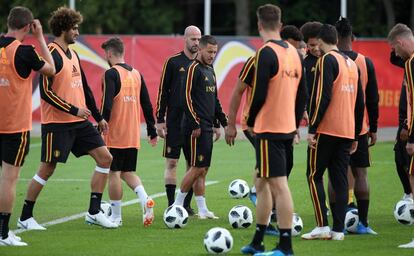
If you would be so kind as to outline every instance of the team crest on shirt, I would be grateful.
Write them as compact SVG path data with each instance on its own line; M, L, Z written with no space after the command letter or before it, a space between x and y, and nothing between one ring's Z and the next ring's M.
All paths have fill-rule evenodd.
M209 81L208 77L206 75L205 80L205 81Z
M204 156L203 155L199 155L198 157L198 161L201 162L204 160Z
M171 149L172 151L171 147L167 147L167 153L171 153Z
M58 158L60 156L61 152L58 150L54 150L53 154L55 158Z
M185 71L184 67L182 67L178 70L181 72L184 72Z

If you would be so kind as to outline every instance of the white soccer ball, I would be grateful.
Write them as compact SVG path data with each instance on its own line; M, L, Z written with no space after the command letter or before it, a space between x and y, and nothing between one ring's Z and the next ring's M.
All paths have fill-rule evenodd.
M249 193L250 190L248 185L246 181L239 179L235 179L237 180L234 180L229 184L228 191L231 197L234 198L242 198L246 197Z
M357 232L358 222L359 224L359 219L358 210L356 209L352 209L346 212L344 224L345 228L348 232L355 233Z
M234 207L229 211L228 217L230 225L234 228L245 228L249 227L252 223L253 221L253 217L252 212L248 207L240 205L238 205Z
M229 231L226 229L218 227L217 227L210 229L206 234L204 238L204 245L208 253L213 254L218 254L225 253L229 252L232 248L233 244L233 239Z
M168 228L180 228L185 227L188 221L188 214L186 210L181 206L177 205L170 205L164 212L163 218L164 222Z
M100 207L106 217L110 217L112 214L111 204L105 201L101 201L101 203Z
M301 218L297 213L293 213L292 226L292 230L291 232L292 236L298 236L301 232L303 229L303 222Z
M394 216L399 223L406 225L410 225L414 224L414 206L413 202L404 200L400 200L396 205L394 209Z

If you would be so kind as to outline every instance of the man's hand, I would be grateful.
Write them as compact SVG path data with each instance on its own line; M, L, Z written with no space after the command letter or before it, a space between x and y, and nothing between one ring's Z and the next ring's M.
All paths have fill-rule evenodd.
M307 140L308 142L308 146L313 149L316 149L316 142L317 142L315 138L315 134L308 134Z
M375 133L369 132L368 135L370 139L369 143L369 147L375 145L377 141L377 133Z
M38 39L39 37L43 37L43 31L42 26L39 20L38 19L34 19L32 23L30 25L31 30L33 35Z
M167 135L167 129L165 121L164 123L159 123L155 124L157 135L161 137L161 138L165 138L166 133Z
M192 135L190 135L194 138L198 138L201 134L201 128L198 128L192 131Z
M356 152L358 145L358 141L353 141L350 151L350 154L354 154Z
M221 136L221 129L219 128L213 127L213 131L215 135L215 138L213 142L216 142Z
M226 143L230 146L234 145L235 139L237 135L237 130L235 125L228 125L225 129L225 137Z
M91 111L89 109L83 108L79 108L78 111L77 116L84 119L89 119L87 118L91 115Z
M155 136L155 137L151 139L152 138L148 137L148 143L153 147L157 145L158 140L158 136Z
M98 129L103 135L107 135L108 133L109 128L108 124L105 119L102 119L98 124Z
M252 137L255 137L256 135L253 130L253 127L248 127L247 130Z
M407 143L406 146L406 148L408 155L413 156L414 154L414 143Z
M297 128L296 133L294 136L293 143L295 144L299 144L300 142L300 137L301 139L299 128L298 130Z
M406 141L408 140L408 130L406 129L402 128L399 135L401 140L405 142Z

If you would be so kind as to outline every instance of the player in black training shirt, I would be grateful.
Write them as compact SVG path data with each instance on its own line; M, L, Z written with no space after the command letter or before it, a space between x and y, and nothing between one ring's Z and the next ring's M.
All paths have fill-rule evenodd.
M368 147L372 146L376 143L377 137L376 133L379 114L379 95L374 66L371 60L359 53L352 51L353 33L351 23L347 18L342 18L336 22L335 26L338 32L338 49L352 59L358 66L360 73L360 79L363 91L367 116L364 116L363 126L358 141L358 147L356 152L350 156L350 169L348 169L348 177L353 176L354 182L348 178L349 190L353 190L357 199L357 204L359 221L356 233L361 234L378 234L368 226L369 190L367 174L367 169L370 165L370 157ZM348 203L354 200L348 197Z
M181 149L183 145L183 135L181 129L181 124L184 112L180 95L185 82L185 72L189 64L197 56L199 42L201 35L200 30L194 26L188 26L185 30L184 34L185 46L182 51L168 58L164 65L159 88L156 111L157 125L157 133L160 137L165 138L164 145L163 155L166 159L166 167L164 176L166 193L169 207L174 201L174 197L176 186L176 170ZM190 206L192 195L192 188L188 194L184 203L184 206L191 216L195 213Z
M174 204L179 205L183 205L184 200L189 190L194 186L194 191L198 209L198 215L200 219L212 218L213 219L217 218L213 212L209 211L206 205L204 194L205 188L205 178L210 165L213 145L213 126L219 128L221 123L222 127L227 127L227 119L223 111L217 96L217 90L216 79L213 67L211 66L218 49L217 42L213 36L203 36L200 40L200 49L196 59L190 65L186 73L186 84L183 96L185 115L185 119L183 127L184 133L184 152L188 165L191 166L189 170L184 177L181 184L180 190L177 194Z
M407 99L406 88L407 84L405 76L403 79L400 95L399 104L399 124L396 137L396 141L394 147L394 158L397 172L403 187L404 194L401 200L407 200L409 201L413 199L408 175L407 174L408 167L410 162L410 158L406 150L406 145L408 137L407 112ZM390 55L390 61L392 64L401 68L404 68L404 60L396 55L394 49Z
M6 35L0 37L0 107L2 114L0 121L0 166L2 170L0 177L0 246L26 246L27 244L9 230L9 222L15 198L16 185L18 180L20 169L29 150L30 138L30 132L32 125L32 81L30 74L32 70L38 71L45 75L54 75L55 71L52 58L47 48L44 38L41 24L38 20L34 20L31 11L27 8L18 6L11 9L7 21L8 30ZM44 62L32 46L20 44L31 30L40 45L41 53L45 60Z
M306 79L308 87L308 95L311 96L312 92L312 88L315 76L316 65L317 61L321 54L318 44L317 36L322 25L322 23L315 21L311 22L308 22L303 25L300 30L304 38L304 40L307 45L308 50L303 62L304 67L305 69ZM309 100L307 105L309 106ZM309 99L310 101L310 96Z
M19 228L31 230L46 230L33 217L33 209L39 195L56 168L58 163L65 163L71 151L77 157L89 154L95 160L96 164L91 180L91 188L89 208L84 220L89 224L94 224L109 228L119 227L110 221L100 210L102 194L106 184L112 158L100 134L87 119L91 114L98 123L99 129L105 134L108 129L108 124L102 117L97 109L93 95L81 67L80 60L76 52L68 46L74 44L79 33L79 24L83 21L80 13L66 7L60 7L52 13L49 25L55 37L54 41L48 45L55 63L56 74L51 78L40 76L41 89L42 137L41 161L39 169L29 184L21 216L17 224Z

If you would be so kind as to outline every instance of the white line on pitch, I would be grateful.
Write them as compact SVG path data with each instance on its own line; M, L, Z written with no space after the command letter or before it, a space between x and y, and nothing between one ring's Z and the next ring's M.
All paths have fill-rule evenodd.
M53 179L49 179L48 182L88 182L91 180L89 179L71 179L55 178L51 178ZM25 178L21 178L21 179L18 180L20 181L24 181L24 182L33 180L31 178L29 179Z
M85 216L87 212L82 212L84 213L81 213L65 217L54 220L40 224L41 225L45 227L59 224L67 222L81 218ZM122 203L122 206L128 206L139 202L141 200L137 199L132 199L134 200L127 201ZM150 197L155 198L161 197L166 195L166 193L165 192L162 192L151 195L150 196ZM19 229L12 231L16 234L22 233L30 230ZM207 186L219 183L219 181L206 181L206 186Z

